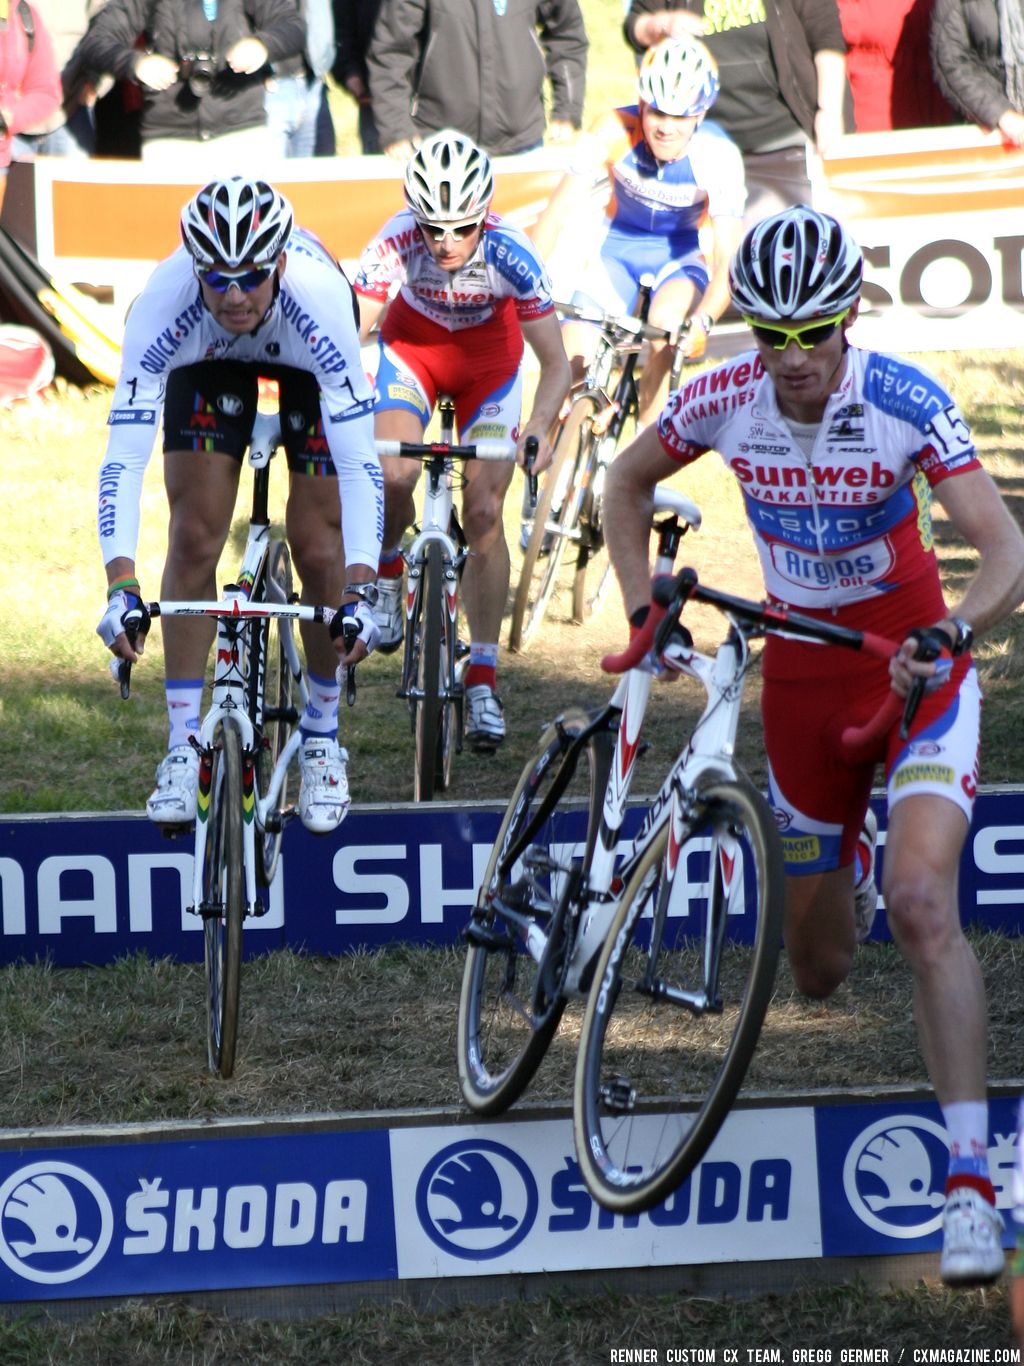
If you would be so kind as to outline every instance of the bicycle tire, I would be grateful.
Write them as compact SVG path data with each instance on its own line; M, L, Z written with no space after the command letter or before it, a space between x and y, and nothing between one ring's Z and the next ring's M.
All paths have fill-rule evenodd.
M682 832L674 878L664 870L670 832L666 824L644 853L617 908L597 966L584 1017L574 1088L574 1133L582 1177L596 1201L618 1214L637 1213L662 1202L688 1178L711 1144L736 1097L751 1060L773 989L782 931L784 873L780 841L768 804L743 774L734 779L708 774L695 788L693 817ZM669 904L679 872L702 858L708 865L704 904L711 908L697 936L685 934L678 902L673 914ZM736 912L747 876L755 879L753 931L749 945L726 935L726 921ZM707 964L717 953L720 962L710 987L711 1004L701 1012L667 998L666 989L700 991L708 988ZM689 896L690 884L684 873L678 895ZM746 859L735 845L738 836L746 848Z
M521 774L498 831L466 936L468 945L459 1002L457 1033L458 1070L462 1093L469 1108L480 1115L496 1115L508 1109L527 1087L555 1035L566 1003L561 991L561 974L572 943L574 924L568 901L589 861L611 759L612 741L607 732L600 732L581 747L563 791L508 875L499 872L503 852L512 847L548 795L554 793L562 757L591 718L575 709L547 727ZM522 946L522 931L502 914L502 902L554 930L543 970ZM533 871L528 870L531 851L539 851ZM580 832L586 830L580 859Z
M520 652L526 649L544 617L557 585L560 567L569 543L577 531L582 496L581 475L592 420L599 410L598 399L592 394L581 394L574 401L557 435L551 467L546 471L538 499L532 530L525 552L513 604L509 642L511 651ZM552 528L552 503L556 490L563 481L565 488L556 528ZM566 478L566 465L570 460L573 465Z
M229 1079L234 1070L238 1033L243 924L245 907L245 880L243 842L243 793L241 736L232 725L223 725L213 752L206 837L203 888L204 959L207 994L207 1058L209 1070Z
M265 792L280 756L290 740L299 719L295 703L294 682L277 620L259 623L259 667L251 670L249 686L249 712L256 734L256 783L258 797ZM270 823L277 828L258 827L255 840L257 882L268 889L276 874L283 835L283 815L292 804L289 788L294 786L294 774L286 772L275 812ZM266 569L267 580L276 583L284 601L291 599L293 588L290 554L286 541L277 539L271 542ZM261 680L262 705L258 706L253 690L256 680ZM265 588L261 596L267 600Z
M616 371L615 401L621 406L611 422L619 429L605 449L606 436L592 436L587 454L585 472L582 481L583 493L579 518L582 533L573 581L572 596L572 619L575 624L583 624L598 611L613 581L613 569L605 545L603 526L603 490L607 471L619 449L636 436L637 396L635 381L631 378L625 393L617 391L622 382L621 371Z
M415 748L414 801L431 801L443 783L444 763L444 729L448 680L441 671L447 668L447 652L442 646L448 635L447 605L445 601L443 551L438 541L429 541L426 548L419 601L419 625L420 635L416 684L419 694L415 709Z

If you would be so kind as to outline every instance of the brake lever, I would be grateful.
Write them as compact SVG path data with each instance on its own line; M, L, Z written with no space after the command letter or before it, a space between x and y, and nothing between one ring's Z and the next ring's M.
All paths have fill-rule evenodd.
M343 622L342 631L347 654L351 649L360 632L359 624L355 619L350 617ZM351 663L346 666L346 701L348 706L354 706L357 692L355 673L356 665Z
M910 632L917 642L914 658L922 662L931 662L938 658L947 644L943 633L934 628ZM900 741L908 740L909 730L925 692L928 679L919 676L912 683L905 702L899 733Z
M539 449L539 441L537 437L531 436L526 441L524 446L525 464L525 470L527 481L530 509L530 516L535 515L538 497L538 479L534 471L534 465Z
M121 659L117 664L116 680L119 686L121 699L128 700L130 696L130 681L132 666L132 662L126 659ZM130 646L134 651L138 635L142 616L140 612L125 613L124 624L125 633Z

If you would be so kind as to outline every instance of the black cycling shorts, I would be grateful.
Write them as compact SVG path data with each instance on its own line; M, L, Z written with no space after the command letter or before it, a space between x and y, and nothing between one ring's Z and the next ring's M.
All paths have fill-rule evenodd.
M334 477L336 473L323 428L319 387L312 373L294 367L210 359L170 371L164 404L164 451L216 451L241 461L248 446L257 410L258 382L261 377L278 381L281 437L290 471L320 477Z

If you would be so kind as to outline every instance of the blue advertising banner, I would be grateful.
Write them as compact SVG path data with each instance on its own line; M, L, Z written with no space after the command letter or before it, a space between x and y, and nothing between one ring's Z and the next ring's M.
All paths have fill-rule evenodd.
M477 1124L455 1111L428 1113L420 1122L362 1130L356 1118L274 1120L271 1134L253 1120L226 1134L201 1123L183 1124L171 1134L138 1129L67 1134L59 1147L50 1135L0 1135L0 1303L268 1286L317 1285L586 1271L938 1253L948 1148L937 1105L920 1099L890 1097L815 1107L809 1095L793 1105L735 1107L693 1175L663 1203L641 1215L614 1215L596 1204L582 1183L567 1112ZM1016 1099L995 1097L990 1104L990 1165L998 1206L1007 1218L1004 1246L1012 1246L1011 1192ZM637 1115L638 1137L645 1126L656 1143L660 1117Z
M203 1289L395 1279L397 1264L389 1143L386 1130L223 1139L199 1135L193 1140L0 1151L0 1297L1 1301L158 1293Z
M430 804L354 809L336 835L317 839L294 822L286 829L280 871L262 916L247 921L245 936L248 955L285 946L328 955L400 942L452 944L465 922L483 875L501 814L498 809ZM11 817L0 820L0 963L48 957L57 966L107 963L131 951L196 961L202 958L201 922L187 909L191 899L192 837L168 840L142 816ZM962 919L1014 935L1024 930L1024 790L1004 789L980 792L960 871ZM879 860L884 861L885 822L881 803L875 802L880 821ZM879 914L873 936L888 938L883 914ZM628 838L643 815L638 806L625 830Z

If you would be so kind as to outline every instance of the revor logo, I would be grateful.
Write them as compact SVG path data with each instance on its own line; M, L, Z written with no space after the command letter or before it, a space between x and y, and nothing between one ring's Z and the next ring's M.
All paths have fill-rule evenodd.
M58 1284L77 1280L93 1269L105 1255L113 1234L113 1212L105 1192L90 1174L79 1167L57 1161L45 1161L22 1167L10 1175L0 1187L0 1258L18 1277L41 1284Z

